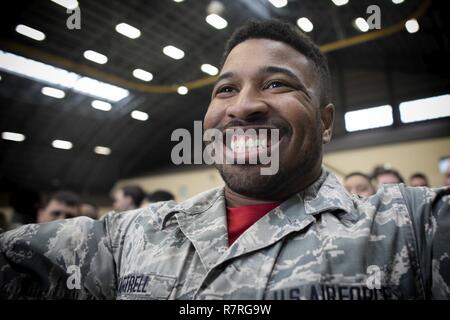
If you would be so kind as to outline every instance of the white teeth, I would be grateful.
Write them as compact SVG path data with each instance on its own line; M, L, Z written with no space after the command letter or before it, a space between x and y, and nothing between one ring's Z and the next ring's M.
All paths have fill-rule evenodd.
M267 149L267 140L268 139L264 138L259 139L258 137L234 136L230 141L230 147L232 151L237 152L243 152L248 151L251 149Z

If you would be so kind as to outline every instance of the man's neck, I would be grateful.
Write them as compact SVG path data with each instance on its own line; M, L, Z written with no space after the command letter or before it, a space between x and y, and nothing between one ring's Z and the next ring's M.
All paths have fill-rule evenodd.
M285 200L307 188L319 178L321 174L321 170L315 174L310 176L309 178L303 179L304 183L298 184L296 188L291 188L292 192L286 192L278 197L276 198L280 200L267 200L249 197L243 195L233 191L226 185L224 193L227 207L233 208L243 206L263 204L286 201Z
M252 198L244 196L235 192L226 186L225 189L225 196L227 207L233 208L238 207L252 205L263 204L268 203L272 203L275 201L270 201Z

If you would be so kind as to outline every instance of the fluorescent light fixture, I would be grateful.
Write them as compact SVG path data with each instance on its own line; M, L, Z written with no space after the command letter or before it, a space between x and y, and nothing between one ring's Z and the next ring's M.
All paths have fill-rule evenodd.
M345 126L347 131L350 132L381 127L389 126L393 124L392 106L388 105L370 108L347 112L345 114Z
M95 109L103 111L109 111L112 109L112 105L110 103L103 101L97 100L95 100L91 102L91 106Z
M136 78L140 79L140 80L148 82L152 80L153 78L152 72L151 74L150 72L140 69L135 69L133 72L133 76Z
M22 24L18 24L20 25L17 25L15 31L18 33L35 40L39 41L43 41L45 38L46 37L44 33L38 30L28 26Z
M138 29L126 23L121 23L117 25L116 24L115 30L119 33L129 38L134 39L135 39L141 36L141 31Z
M141 111L135 110L136 111L132 111L131 116L132 118L140 121L144 121L148 120L149 117L147 113Z
M183 86L179 86L177 90L178 94L182 95L186 95L189 91L187 87Z
M129 95L129 91L125 89L106 83L87 77L59 68L20 56L0 50L0 69L11 73L42 82L67 88L93 97L115 102L121 100Z
M94 149L94 151L96 154L105 155L110 155L111 153L111 149L107 147L100 146L96 146Z
M52 143L52 145L54 148L68 150L72 148L73 146L73 145L70 141L60 140L54 140Z
M362 32L367 32L370 28L367 22L364 18L360 17L357 17L354 22L356 27Z
M176 60L182 59L183 58L185 54L184 51L171 45L170 45L163 48L163 53L168 56Z
M25 140L25 136L23 134L11 132L2 132L2 137L4 140L8 140L17 142L21 142Z
M297 24L301 30L302 29L305 32L311 32L313 29L313 25L311 21L307 18L306 17L302 17L297 20Z
M350 1L346 0L332 0L333 3L337 6L341 6L346 4Z
M107 63L108 59L105 55L102 54L92 50L88 50L84 52L83 55L86 59L94 62L99 64L103 64Z
M399 4L404 2L404 0L393 0L391 1L395 4Z
M438 96L415 100L400 103L399 107L401 120L404 123L409 123L419 121L441 118L450 116L450 94L446 94L444 95Z
M212 76L214 76L218 74L219 70L215 66L208 64L202 64L201 67L201 71Z
M212 26L217 29L222 29L226 28L228 24L226 20L220 16L216 14L211 14L206 17L206 22Z
M76 9L79 5L79 4L77 0L51 0L51 1L64 7L69 10L73 10Z
M106 83L87 77L83 77L76 82L73 88L76 91L81 92L88 95L101 98L115 102L119 101L128 96L129 95L129 91L125 89Z
M59 99L61 99L65 97L65 92L59 89L48 87L43 87L41 91L44 95Z
M288 1L286 0L269 0L269 1L274 7L279 8L286 6L288 3Z
M183 0L175 0L173 1L179 3L185 1Z
M415 32L419 31L419 25L417 20L415 19L411 19L405 22L405 26L406 30L410 33L417 33Z

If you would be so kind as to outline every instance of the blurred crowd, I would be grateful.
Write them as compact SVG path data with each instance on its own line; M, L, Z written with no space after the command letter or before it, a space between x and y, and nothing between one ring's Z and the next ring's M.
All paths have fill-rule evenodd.
M79 195L70 191L59 191L44 199L37 193L29 191L13 192L10 198L10 205L13 210L12 220L8 221L4 213L0 212L0 229L10 230L24 224L33 223L42 223L81 216L85 216L95 219L99 219L99 207L95 203L83 201ZM412 187L429 187L429 178L424 174L419 172L412 174L406 182L398 170L381 166L377 166L370 174L356 171L344 176L344 186L350 193L362 196L372 196L377 190L382 184L403 183ZM164 190L158 190L147 194L142 188L136 185L129 185L115 189L111 194L111 202L110 206L116 213L145 207L152 203L162 201L175 200L174 195ZM443 185L450 186L450 164L443 176Z
M378 166L370 173L365 173L357 171L351 173L345 176L344 181L344 186L350 193L362 196L370 196L376 193L376 191L382 184L396 184L403 183L412 187L430 187L429 180L425 173L417 172L411 175L407 182L398 171L392 168L387 168L383 166ZM443 175L443 181L442 186L450 186L450 164Z
M32 223L43 223L52 221L84 216L94 219L100 219L99 206L95 203L83 201L79 195L71 191L59 191L54 193L47 197L41 197L39 193L30 191L19 190L11 194L10 201L10 205L13 210L12 218L10 222L4 213L0 211L0 229L5 230L10 230L22 225ZM115 189L112 193L110 206L116 212L121 212L145 207L154 202L173 200L175 199L174 195L167 191L163 190L158 190L147 194L140 186L130 185Z

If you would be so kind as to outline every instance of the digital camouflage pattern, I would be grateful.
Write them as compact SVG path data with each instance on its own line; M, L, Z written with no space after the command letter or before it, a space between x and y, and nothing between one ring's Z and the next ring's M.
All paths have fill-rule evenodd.
M2 298L39 299L335 299L450 299L450 189L409 188L402 185L383 186L373 197L365 198L349 195L333 174L324 169L320 178L305 191L292 197L260 219L229 247L227 236L226 208L223 188L210 190L179 204L172 201L157 203L146 208L119 214L112 212L98 222L85 217L37 225L28 225L0 235L0 294Z

